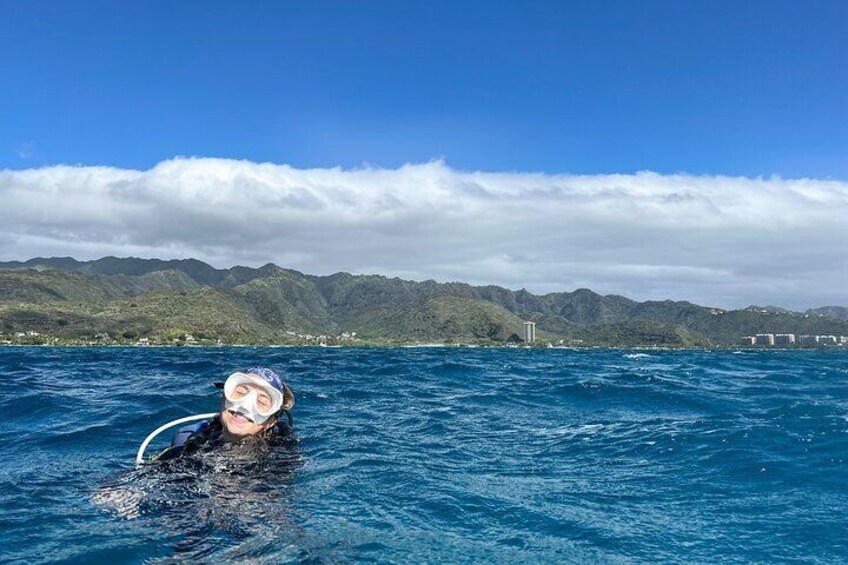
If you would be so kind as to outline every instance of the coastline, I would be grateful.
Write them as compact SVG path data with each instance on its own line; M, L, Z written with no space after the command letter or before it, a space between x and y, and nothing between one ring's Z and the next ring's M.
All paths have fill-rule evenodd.
M366 342L328 345L324 344L304 343L275 344L259 343L183 344L156 344L142 345L123 343L0 343L0 351L4 348L54 348L69 349L73 348L156 349L268 348L275 349L303 348L314 349L488 349L501 350L505 349L528 350L571 350L578 351L601 350L642 351L729 351L733 352L790 351L843 351L848 349L843 344L831 345L784 347L765 346L755 347L741 347L726 345L698 346L644 345L564 345L542 344L527 345L507 344L447 343L410 343L388 342Z

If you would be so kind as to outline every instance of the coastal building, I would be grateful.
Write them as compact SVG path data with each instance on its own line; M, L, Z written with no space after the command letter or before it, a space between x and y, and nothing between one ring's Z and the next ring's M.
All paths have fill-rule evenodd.
M745 346L750 346L755 345L755 337L753 336L743 336L740 341L740 345Z
M536 340L535 329L535 322L531 321L524 321L524 343L532 343Z
M776 334L774 337L774 344L780 346L792 346L796 344L796 339L795 334Z
M799 341L800 345L809 346L816 346L819 342L818 336L814 335L799 335Z
M771 346L775 345L774 334L756 334L755 339L756 345L762 345Z
M836 336L832 335L823 335L817 336L819 339L819 344L828 345L837 345L837 340Z

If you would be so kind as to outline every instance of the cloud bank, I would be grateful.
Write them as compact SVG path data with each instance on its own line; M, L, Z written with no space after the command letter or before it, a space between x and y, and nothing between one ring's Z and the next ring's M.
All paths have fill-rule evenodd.
M101 167L52 166L37 169L0 171L0 260L70 255L83 260L109 255L169 258L197 257L219 267L273 262L311 274L327 274L340 271L507 286L541 292L573 290L582 287L641 300L671 298L730 308L755 303L801 308L829 304L848 305L848 254L844 229L848 220L848 183L830 180L668 175L646 172L624 175L555 175L531 173L461 172L436 161L390 169L298 169L285 165L205 158L181 158L165 161L146 171Z

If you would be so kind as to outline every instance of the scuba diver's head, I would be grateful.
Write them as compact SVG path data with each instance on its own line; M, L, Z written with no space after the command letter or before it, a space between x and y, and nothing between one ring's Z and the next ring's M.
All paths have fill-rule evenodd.
M242 372L237 372L230 375L224 384L223 409L221 413L221 420L225 436L235 439L258 434L274 426L280 414L289 410L294 406L294 397L292 392L275 372L266 368L254 367Z

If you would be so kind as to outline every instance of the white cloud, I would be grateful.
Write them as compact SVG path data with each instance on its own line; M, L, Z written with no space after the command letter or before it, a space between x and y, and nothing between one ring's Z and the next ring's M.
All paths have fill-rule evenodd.
M642 172L630 175L560 175L455 171L439 161L390 169L296 169L286 165L229 160L180 158L163 162L146 171L99 167L54 166L37 169L0 171L0 259L68 255L87 260L105 255L153 257L196 257L218 266L272 262L309 273L325 274L341 270L520 287L539 292L570 290L581 287L643 299L674 298L727 307L772 303L798 308L834 303L848 305L848 254L844 236L848 207L848 183L830 180L671 175Z

